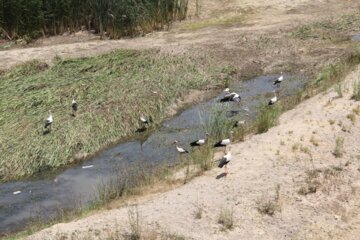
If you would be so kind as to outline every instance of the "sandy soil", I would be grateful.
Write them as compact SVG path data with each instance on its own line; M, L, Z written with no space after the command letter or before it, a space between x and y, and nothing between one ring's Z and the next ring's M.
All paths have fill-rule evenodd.
M195 179L189 183L173 190L140 198L132 203L137 204L143 227L183 235L189 239L360 239L360 148L356 143L360 136L359 115L353 123L347 116L360 104L350 100L352 82L359 79L360 67L348 76L344 84L344 96L337 99L334 91L319 95L304 102L281 117L280 125L272 129L267 133L253 136L243 142L233 146L233 160L230 165L230 173L227 177L219 178L222 170L214 169ZM0 68L7 68L27 60L34 59L49 62L56 56L67 57L92 56L119 48L133 48L138 49L157 48L166 53L193 52L197 55L207 51L226 62L233 63L242 70L254 69L269 72L279 69L290 71L294 68L300 71L322 65L326 61L342 54L346 46L316 40L301 42L287 37L291 29L301 24L349 12L359 5L358 1L324 0L258 0L201 0L202 9L199 18L195 16L193 6L190 20L175 25L171 31L153 33L141 38L106 41L94 39L90 41L86 37L80 38L72 43L68 43L68 38L53 38L29 48L0 51ZM129 206L98 213L94 215L74 222L58 224L26 238L29 239L72 239L82 238L89 239L105 239L116 230L123 233L129 232L128 211L133 208ZM212 26L194 31L184 29L185 24L211 19L227 18L238 14L244 14L246 21L227 27ZM220 210L225 208L234 211L235 228L223 231L221 225L217 223ZM271 201L278 207L273 217L262 214L257 209L265 201ZM337 136L344 139L344 156L337 158L333 155ZM316 193L304 195L297 193L301 188L304 192L311 184L316 186ZM201 219L195 219L194 213L199 206L204 210ZM270 39L263 46L265 37ZM278 197L275 191L280 186Z
M280 124L264 134L251 136L244 142L233 145L233 159L229 166L230 172L228 176L218 179L223 170L214 169L189 183L171 191L153 195L134 201L140 214L143 228L165 231L182 235L189 239L343 239L358 240L360 235L360 145L354 144L360 137L360 113L353 113L360 110L360 103L351 100L353 81L359 81L360 65L355 71L348 75L342 86L344 97L338 98L334 89L305 101L292 110L281 116ZM103 239L117 231L124 233L129 232L128 212L134 207L129 206L121 208L105 211L75 222L58 224L29 237L27 239L66 239L71 236L76 237L86 236L86 239ZM220 211L225 208L233 210L235 227L231 230L222 231L221 225L217 223ZM257 208L265 201L271 201L278 206L274 216L263 215ZM335 144L338 137L344 138L344 155L339 158L334 157ZM305 195L299 194L299 189L309 186L309 180L316 185L316 192ZM204 210L201 219L196 219L194 214L199 206ZM357 118L351 122L348 114L354 114ZM276 186L279 186L279 193L276 197ZM318 174L310 174L311 171Z

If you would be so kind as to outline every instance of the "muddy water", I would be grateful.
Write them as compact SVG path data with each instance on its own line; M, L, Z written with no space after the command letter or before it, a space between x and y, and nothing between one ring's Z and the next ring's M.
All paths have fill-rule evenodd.
M149 136L145 142L132 141L120 144L100 154L82 165L73 167L53 176L31 181L22 181L0 184L0 234L15 231L25 227L33 218L48 219L59 213L59 209L66 209L82 205L90 204L96 197L97 187L99 183L108 179L114 168L120 164L129 164L143 162L159 163L165 161L176 163L177 155L172 142L177 139L185 148L189 148L188 143L204 136L203 125L215 110L215 106L223 93L207 102L198 104L186 110L172 119L165 121L161 127ZM237 83L230 87L232 91L239 92L242 98L241 104L233 103L228 104L229 111L228 115L231 121L242 120L250 121L255 118L259 105L268 101L272 96L273 87L272 82L277 76L262 76L251 80ZM285 96L291 95L304 86L306 77L285 75L285 79L279 90L279 101ZM17 191L21 193L13 194Z

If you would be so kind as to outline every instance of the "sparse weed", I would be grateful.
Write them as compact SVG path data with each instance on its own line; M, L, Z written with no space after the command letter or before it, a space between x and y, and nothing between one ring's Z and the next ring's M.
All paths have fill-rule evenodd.
M129 240L139 240L141 239L142 231L142 227L141 216L139 212L137 205L135 208L130 208L128 211L128 219L130 228L130 232L129 237L128 235Z
M317 147L318 145L319 147L319 144L317 140L316 140L314 136L311 136L310 141L313 145Z
M194 215L195 219L201 219L203 214L204 209L202 205L198 203L196 205L195 203L195 208Z
M356 115L354 114L348 114L346 117L353 123L351 124L355 124L356 120Z
M334 149L333 155L337 158L341 158L343 156L344 152L344 138L338 137L336 138L336 142L335 151Z
M275 196L273 197L263 197L259 200L257 202L257 209L261 214L265 214L271 216L272 216L276 213L274 212L281 210L280 203L279 205L280 195L281 186L280 184L276 184L275 187Z
M218 218L218 223L222 225L222 229L225 230L229 230L233 228L234 226L234 211L231 207L231 209L227 208L223 208L222 210L221 208Z
M334 89L336 92L338 96L338 98L342 98L343 96L342 86L341 83L337 83L334 87Z

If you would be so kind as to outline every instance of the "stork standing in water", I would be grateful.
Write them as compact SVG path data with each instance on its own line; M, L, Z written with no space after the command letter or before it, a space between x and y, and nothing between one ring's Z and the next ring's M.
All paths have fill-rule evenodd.
M245 126L246 121L244 120L238 120L240 121L236 121L233 126L234 128L237 127L241 127Z
M276 103L277 101L276 91L274 89L273 94L274 92L274 97L269 100L268 105L272 105Z
M281 74L279 78L273 82L273 85L281 86L280 85L282 82L284 78L283 76L283 72L281 72Z
M233 135L233 131L230 131L229 138L225 139L222 140L214 144L214 147L222 147L227 146L231 144L232 137Z
M220 102L229 102L231 101L236 102L240 102L241 100L241 98L239 94L235 92L231 92L230 94L230 90L231 89L227 88L223 91L227 93L224 97L220 99Z
M190 143L190 146L194 147L199 146L200 146L204 145L207 141L209 137L209 133L204 134L206 135L206 138L200 139Z
M188 151L183 148L179 146L178 141L174 141L174 144L178 153L181 155L181 154L190 153Z
M225 149L225 154L220 161L219 165L217 166L220 168L224 167L225 172L226 176L228 173L227 164L231 161L232 157L231 152L231 146L229 146L229 150Z
M72 116L75 117L76 115L76 113L78 109L78 104L75 99L74 97L71 104L72 112Z
M48 118L46 118L44 127L49 133L51 130L51 126L53 122L53 117L51 113L51 110L49 110L49 114Z

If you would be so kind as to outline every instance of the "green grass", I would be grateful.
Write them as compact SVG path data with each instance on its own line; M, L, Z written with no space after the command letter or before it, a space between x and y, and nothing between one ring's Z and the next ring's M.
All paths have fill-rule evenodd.
M186 57L168 56L162 56L153 51L147 51L119 50L106 55L90 58L64 60L58 59L51 68L41 63L34 61L12 69L0 75L0 94L2 98L0 105L0 141L1 145L0 170L0 181L4 181L14 179L71 163L82 157L96 152L126 136L131 136L139 126L138 118L141 114L154 119L155 124L160 122L164 118L166 108L189 89L196 89L213 83L218 80L216 73L219 69L205 60L194 61ZM51 108L54 119L51 133L43 136L43 122ZM76 118L70 117L70 104L73 95L77 97L79 108ZM154 95L153 91L159 92Z
M281 107L278 105L280 104L276 104L272 106L262 106L258 116L257 118L256 125L257 133L262 133L266 132L271 128L277 125L278 124L278 120L280 116L281 112Z

